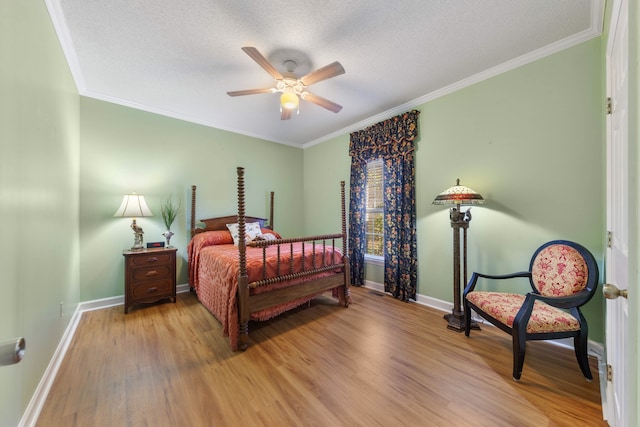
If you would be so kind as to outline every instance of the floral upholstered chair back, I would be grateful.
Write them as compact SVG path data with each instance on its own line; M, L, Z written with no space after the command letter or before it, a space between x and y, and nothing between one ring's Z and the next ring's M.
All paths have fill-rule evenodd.
M535 251L531 259L528 271L522 271L509 274L495 275L474 272L464 292L465 335L469 336L472 326L471 310L513 337L513 379L519 380L522 373L527 340L537 340L573 338L577 361L584 376L591 381L593 377L590 370L587 351L588 331L587 322L579 308L588 302L596 292L599 279L599 269L595 259L588 249L577 243L564 240L554 240L544 244ZM532 291L525 294L511 292L475 291L478 280L504 280L527 277Z
M573 295L585 289L588 282L588 268L586 260L578 250L568 245L560 243L556 243L542 248L537 255L534 256L531 263L531 280L534 287L541 295L553 297L568 296Z

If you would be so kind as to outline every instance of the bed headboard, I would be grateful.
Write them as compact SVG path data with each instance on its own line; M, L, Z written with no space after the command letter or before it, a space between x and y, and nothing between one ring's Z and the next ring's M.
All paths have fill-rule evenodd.
M192 184L192 190L191 221L190 225L191 229L191 236L204 231L227 230L226 224L234 223L238 222L238 215L233 215L204 219L197 221L196 218L196 186ZM245 222L259 222L261 228L273 229L274 192L270 192L270 217L268 223L266 218L245 216ZM204 223L206 228L196 228L196 222Z
M200 230L204 231L223 230L227 230L226 224L234 223L238 222L237 215L231 215L229 216L212 218L200 220L200 222L205 224L205 228ZM246 222L259 222L261 228L270 228L266 226L266 219L262 218L252 217L246 217Z

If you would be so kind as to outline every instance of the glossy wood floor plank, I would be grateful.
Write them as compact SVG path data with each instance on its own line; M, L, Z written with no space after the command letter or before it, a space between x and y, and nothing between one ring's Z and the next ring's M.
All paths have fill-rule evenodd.
M250 346L246 352L231 352L218 323L192 294L179 294L177 302L134 309L124 316L122 306L84 313L75 336L39 417L38 426L429 426L607 426L602 419L596 361L591 359L594 382L584 380L572 351L544 342L529 342L521 382L511 380L511 337L488 325L480 331L473 331L470 338L447 329L441 312L412 303L404 303L363 288L352 288L354 302L347 310L328 297L319 298L306 307L285 314L271 321L250 324Z

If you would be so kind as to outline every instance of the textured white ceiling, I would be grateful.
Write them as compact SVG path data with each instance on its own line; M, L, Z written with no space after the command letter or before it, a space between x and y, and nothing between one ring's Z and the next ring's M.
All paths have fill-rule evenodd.
M45 0L81 95L99 99L276 142L303 147L373 124L445 93L598 36L602 28L604 0L362 0L264 0ZM280 121L278 94L261 94L229 98L226 91L270 87L274 80L240 49L244 46L254 46L282 72L284 59L293 58L300 64L296 70L299 75L338 60L347 73L312 85L310 91L344 106L338 114L302 100L299 114L290 120Z

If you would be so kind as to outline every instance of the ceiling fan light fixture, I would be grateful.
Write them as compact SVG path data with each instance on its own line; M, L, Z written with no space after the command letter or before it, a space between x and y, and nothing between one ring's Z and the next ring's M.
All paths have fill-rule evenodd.
M291 110L297 109L299 106L299 100L298 96L294 93L290 92L285 92L281 94L280 100L281 108Z
M275 79L276 87L232 91L226 92L230 96L238 96L267 93L281 93L280 102L281 121L290 119L294 110L299 113L300 98L336 113L341 110L342 106L320 96L310 93L306 90L309 85L338 76L345 73L343 66L337 61L308 73L301 77L295 74L296 61L286 59L283 64L288 72L282 73L275 68L255 47L246 46L241 49Z

